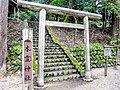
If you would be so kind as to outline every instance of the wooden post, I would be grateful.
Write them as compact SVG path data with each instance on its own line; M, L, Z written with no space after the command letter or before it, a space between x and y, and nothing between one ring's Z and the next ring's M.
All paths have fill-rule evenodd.
M17 16L17 20L19 20L20 14L19 16L20 11L18 7L18 10L17 13L18 11Z
M85 49L84 53L85 51L85 63L86 61L85 66L85 79L83 80L87 81L91 81L92 80L90 70L90 56L89 43L89 27L88 16L84 17L84 30L85 28L84 33L84 39Z
M14 7L14 20L16 17L16 7Z
M32 61L33 59L32 54L33 42L32 44L33 38L33 30L31 29L26 29L28 28L24 29L23 29L22 33L23 31L23 40L22 55L22 69L23 83L23 90L33 90L33 71L32 73L33 67L32 69L33 66ZM25 45L29 44L28 45L28 50L29 50L31 51L27 53L30 54L30 58L26 59L26 58L25 54L26 56L25 47L26 49ZM24 79L28 77L24 76L30 73L31 74L29 78L28 76L29 80L28 79L26 80ZM27 71L26 73L24 72ZM29 46L30 44L30 48ZM29 67L29 71L28 69ZM26 60L28 61L25 61ZM32 66L29 66L30 65Z
M107 72L108 60L108 56L106 56L105 67L105 74L103 75L107 76Z
M38 49L39 50L38 53L38 74L37 83L39 87L43 87L44 85L44 56L45 42L45 29L46 15L46 10L44 9L42 9L39 14L39 36Z
M117 52L116 57L116 65L115 65L117 69L117 65L120 64L119 61L120 63L120 47L115 48L117 49L117 50L116 54Z

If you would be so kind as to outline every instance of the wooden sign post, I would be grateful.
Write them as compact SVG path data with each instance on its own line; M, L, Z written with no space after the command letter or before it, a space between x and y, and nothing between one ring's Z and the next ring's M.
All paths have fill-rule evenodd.
M22 67L23 81L23 90L33 90L33 70L32 59L33 61L32 52L32 30L30 29L24 29L23 32L23 45L22 60Z
M104 56L106 56L105 69L105 76L107 76L107 68L108 60L108 56L111 56L111 48L107 47L105 47L104 50Z
M25 84L31 84L32 82L32 44L30 40L25 40L24 43L24 80Z

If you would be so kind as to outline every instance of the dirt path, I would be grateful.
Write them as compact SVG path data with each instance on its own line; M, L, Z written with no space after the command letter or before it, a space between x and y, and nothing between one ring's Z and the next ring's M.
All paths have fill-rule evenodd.
M85 82L82 80L81 79L79 80L65 81L61 82L51 83L47 84L48 86L47 90L120 90L120 66L116 69L113 67L109 67L108 70L108 76L106 77L104 77L104 68L94 69L92 71L92 75L94 79L93 82Z
M92 82L86 82L80 79L78 80L71 80L67 81L55 82L46 84L47 87L46 90L120 90L120 67L119 65L117 69L116 69L113 67L109 67L108 70L108 76L106 77L104 77L104 68L94 69L92 71L92 75L94 79ZM0 79L0 90L22 90L22 79L21 77L16 75L11 75L13 76L9 76L1 78Z
M22 90L22 80L19 76L13 75L12 76L2 77L0 77L0 90Z

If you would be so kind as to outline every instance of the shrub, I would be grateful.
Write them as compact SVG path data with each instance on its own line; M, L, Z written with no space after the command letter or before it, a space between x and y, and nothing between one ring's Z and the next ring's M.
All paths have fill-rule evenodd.
M7 71L10 72L10 71L14 73L15 72L23 70L22 69L22 46L21 42L17 42L16 40L14 41L12 41L11 45L8 49L8 56L7 67ZM36 59L33 51L33 69L36 73L37 69L37 66Z
M16 41L12 41L11 45L8 49L8 63L7 70L8 72L11 71L15 72L19 70L21 70L22 66L21 68L22 64L22 44L21 43Z
M98 43L94 43L96 44L91 44L90 47L90 63L92 68L101 67L103 67L105 62L106 58L104 55L104 49L102 45ZM70 49L70 50L72 54L76 59L79 63L81 65L84 67L85 67L84 51L84 48L81 46L73 48ZM108 59L108 64L111 65L115 64L114 63L114 61L116 54L116 49L111 48L113 49L111 49L112 55L108 57L109 61Z

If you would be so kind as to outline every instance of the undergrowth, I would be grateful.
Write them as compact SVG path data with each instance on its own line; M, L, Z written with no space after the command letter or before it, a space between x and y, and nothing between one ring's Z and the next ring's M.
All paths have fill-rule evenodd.
M7 71L9 72L16 73L14 72L22 71L22 46L21 42L19 42L16 40L12 41L12 42L8 49L8 54L7 67ZM36 73L37 69L37 66L36 59L34 54L34 50L33 53L33 57L32 55L33 59L33 69Z
M103 67L105 63L106 57L104 55L104 49L103 45L102 45L98 43L93 43L95 44L91 44L90 47L90 63L92 68L101 67ZM81 46L78 46L74 48L70 48L70 50L74 58L77 58L75 59L79 62L80 66L81 64L84 68L85 66L84 51L84 48ZM108 57L108 64L111 65L109 66L114 65L116 56L116 49L113 48L111 49L112 55Z

